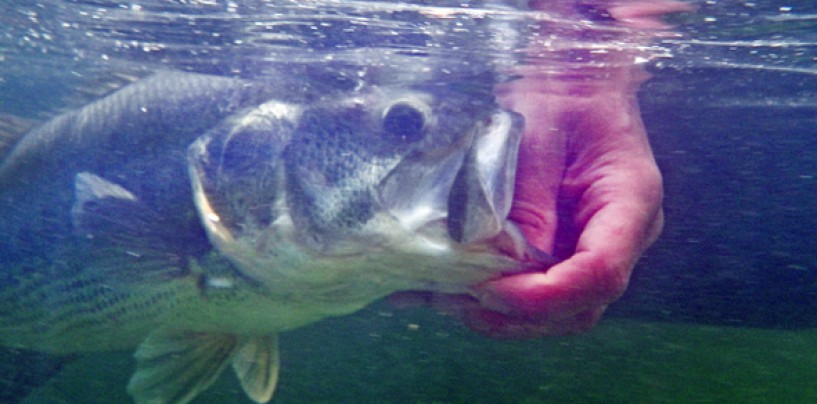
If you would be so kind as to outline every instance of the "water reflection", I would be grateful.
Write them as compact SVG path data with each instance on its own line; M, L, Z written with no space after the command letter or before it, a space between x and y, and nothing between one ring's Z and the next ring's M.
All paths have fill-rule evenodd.
M286 1L194 2L142 1L138 2L52 1L48 2L9 4L4 15L3 34L7 39L0 47L0 57L8 61L6 75L14 72L15 61L42 64L44 68L60 66L81 76L100 69L178 69L213 74L274 79L303 77L315 73L297 70L310 68L358 77L376 70L377 80L403 80L407 77L442 71L455 76L473 74L521 63L547 65L536 60L595 63L607 52L639 50L644 61L659 55L667 56L667 50L643 40L655 34L618 25L589 5L567 13L557 7L547 7L543 10L529 10L500 2L427 2L405 3L369 1ZM546 44L534 53L525 50L532 42Z

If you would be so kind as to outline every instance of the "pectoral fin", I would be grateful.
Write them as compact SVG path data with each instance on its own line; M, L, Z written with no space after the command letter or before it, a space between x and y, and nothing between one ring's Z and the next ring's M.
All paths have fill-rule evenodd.
M268 336L253 338L246 342L236 353L232 361L232 366L246 394L253 400L259 403L266 403L271 399L277 382L279 370L279 363L278 338L276 334Z
M211 385L226 367L237 347L237 338L231 335L188 332L168 333L157 332L148 337L138 348L135 354L137 369L126 388L137 404L148 403L187 403Z
M86 172L82 172L76 175L74 183L75 202L71 211L71 217L75 232L86 237L93 237L97 230L104 231L115 225L124 226L123 221L128 218L121 215L122 211L133 211L138 209L139 205L136 196L125 188L104 179L94 174ZM121 216L119 221L113 220L112 216Z
M81 172L76 175L74 183L75 200L71 210L71 216L74 233L89 245L89 266L98 271L111 271L110 276L143 278L152 276L171 277L185 274L188 257L197 256L209 248L205 236L194 220L187 222L161 214L125 187L88 172Z

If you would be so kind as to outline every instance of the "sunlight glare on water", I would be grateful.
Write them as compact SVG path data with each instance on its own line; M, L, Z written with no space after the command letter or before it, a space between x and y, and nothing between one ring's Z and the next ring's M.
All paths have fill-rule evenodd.
M322 72L372 80L376 82L425 79L428 75L471 76L504 70L517 64L532 64L554 70L591 64L645 62L659 56L669 56L667 48L649 42L654 33L617 25L590 6L568 13L558 9L531 10L512 2L417 1L413 2L352 1L262 1L62 1L50 0L36 3L20 2L1 17L6 22L0 32L8 39L6 48L0 48L0 57L8 60L23 59L49 66L59 64L82 76L93 70L175 69L232 76L280 78L281 72L287 72L290 78ZM624 61L608 55L627 52L630 56ZM668 31L659 36L673 37ZM529 44L541 45L531 50Z
M616 21L599 12L595 2L582 2L577 11L565 12L557 4L534 10L517 1L417 1L409 2L316 0L184 1L47 0L40 2L6 2L0 21L0 61L5 61L0 81L23 77L32 82L47 76L49 81L79 82L72 87L86 89L111 72L143 75L153 70L172 69L222 75L294 81L319 78L341 86L360 80L376 83L478 77L500 82L513 74L513 66L534 66L539 73L561 74L568 69L652 62L653 67L680 70L700 67L817 74L815 21L814 6L745 2L691 2L696 11L667 17L674 29L639 29ZM779 100L785 103L799 103L807 100Z

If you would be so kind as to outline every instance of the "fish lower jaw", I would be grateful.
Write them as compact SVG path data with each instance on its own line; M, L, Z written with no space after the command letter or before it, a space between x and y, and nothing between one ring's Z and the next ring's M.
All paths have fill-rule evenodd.
M379 245L371 254L359 253L316 257L294 245L280 245L278 249L266 251L260 256L254 248L247 247L235 250L230 257L242 273L261 284L262 294L287 303L295 301L300 305L312 304L316 307L326 306L316 311L330 312L334 315L350 313L346 306L360 308L373 301L398 291L407 290L436 290L448 292L463 292L471 285L484 281L516 266L516 262L507 257L488 252L475 252L457 248L449 244L439 244L434 241L415 238L412 243L394 244L392 250Z

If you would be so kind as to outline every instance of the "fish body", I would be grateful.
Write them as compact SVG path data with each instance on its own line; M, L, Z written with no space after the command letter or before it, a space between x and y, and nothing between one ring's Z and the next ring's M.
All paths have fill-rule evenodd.
M506 219L512 197L516 158L523 123L519 116L496 107L492 97L439 89L426 83L409 86L367 86L305 100L286 99L274 84L186 73L161 73L139 81L78 110L61 115L26 134L0 163L0 185L2 277L0 281L0 344L57 353L136 348L137 369L127 389L137 402L187 402L209 386L228 365L233 368L249 397L260 403L270 400L278 376L277 334L324 318L352 313L374 300L403 289L467 293L469 286L509 270L524 270L519 259L529 247Z

